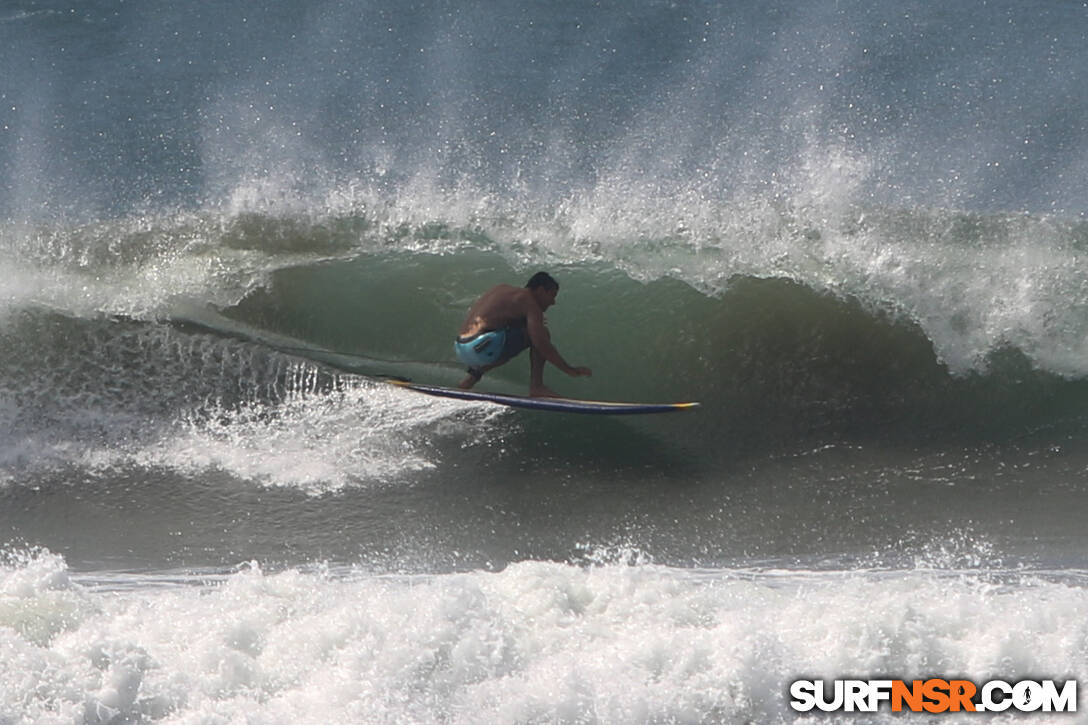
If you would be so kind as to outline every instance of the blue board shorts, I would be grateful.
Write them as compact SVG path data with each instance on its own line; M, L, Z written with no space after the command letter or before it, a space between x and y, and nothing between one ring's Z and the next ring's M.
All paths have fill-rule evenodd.
M469 373L478 376L482 372L477 369L506 361L520 353L530 345L527 328L523 326L510 326L502 329L487 331L469 338L457 338L454 344L455 353L459 360L469 366Z

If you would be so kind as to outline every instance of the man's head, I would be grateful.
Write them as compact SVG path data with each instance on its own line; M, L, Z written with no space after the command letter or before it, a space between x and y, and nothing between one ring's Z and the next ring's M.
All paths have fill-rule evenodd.
M559 289L559 284L551 275L546 272L541 271L536 273L531 277L526 285L537 302L541 309L546 309L555 304L555 300Z
M525 287L531 290L538 287L543 287L550 290L559 290L559 284L551 275L544 271L540 271L533 275L529 280Z

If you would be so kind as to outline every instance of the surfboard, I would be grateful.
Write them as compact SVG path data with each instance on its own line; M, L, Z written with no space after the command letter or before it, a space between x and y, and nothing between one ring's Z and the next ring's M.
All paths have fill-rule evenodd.
M529 397L507 394L483 392L423 384L393 379L387 381L402 388L429 395L469 401L488 402L511 407L544 411L606 415L625 415L675 412L697 408L700 404L696 402L659 403L613 402L558 398Z

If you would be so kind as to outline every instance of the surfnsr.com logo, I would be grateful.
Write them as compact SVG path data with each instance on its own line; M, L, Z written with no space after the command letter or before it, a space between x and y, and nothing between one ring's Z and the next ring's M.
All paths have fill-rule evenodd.
M826 712L875 712L887 704L893 712L906 711L932 713L963 712L1002 712L1010 709L1022 712L1077 712L1077 681L1024 680L1013 683L997 680L977 684L968 680L931 678L926 680L877 679L863 680L846 679L829 682L821 680L796 680L790 686L790 705L794 711L807 712L814 709Z

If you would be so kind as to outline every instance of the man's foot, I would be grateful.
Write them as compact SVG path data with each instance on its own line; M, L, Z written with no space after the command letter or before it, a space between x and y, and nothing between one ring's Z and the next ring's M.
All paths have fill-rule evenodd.
M469 367L467 370L468 376L461 381L458 385L459 388L468 390L473 387L482 377L485 372L495 366L487 366L483 367Z
M543 385L533 386L530 389L530 397L552 397L557 398L561 397L560 395Z

